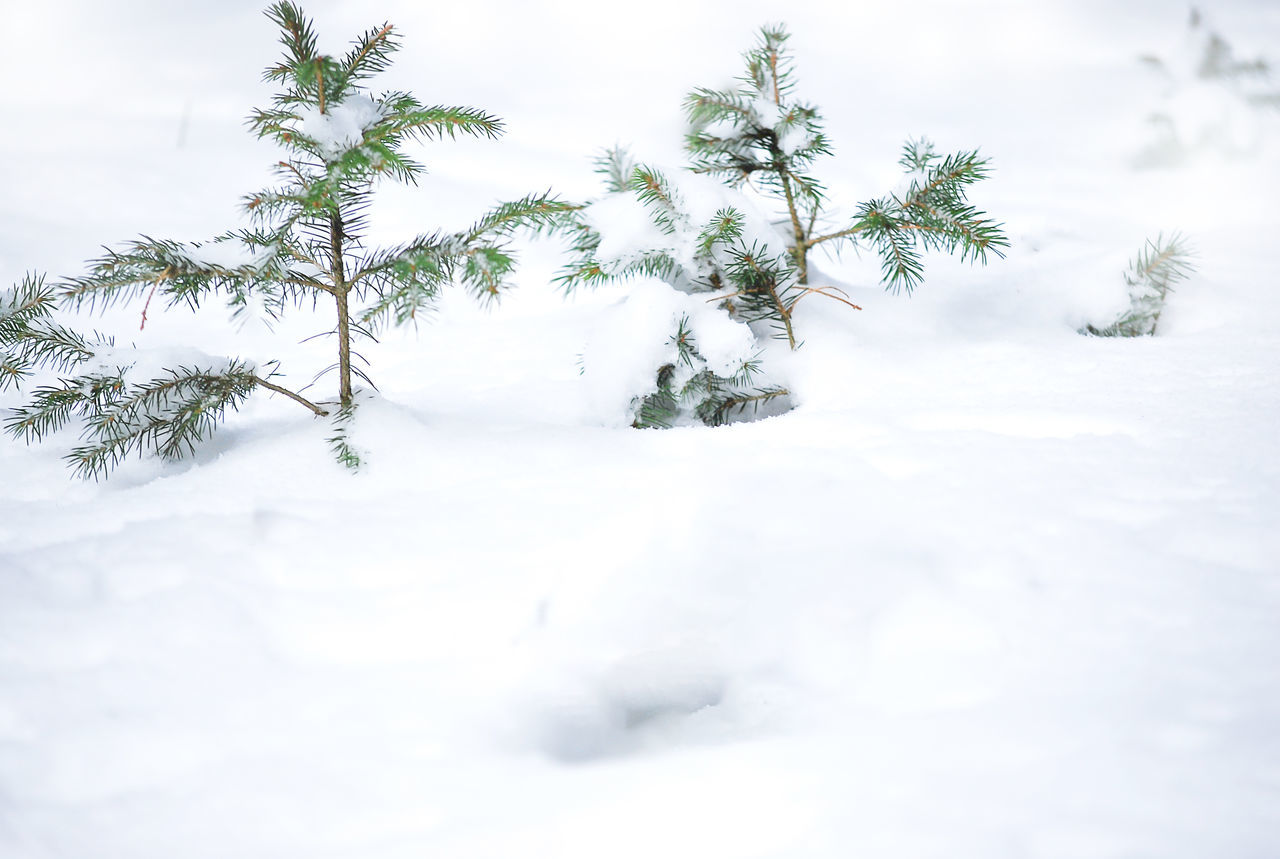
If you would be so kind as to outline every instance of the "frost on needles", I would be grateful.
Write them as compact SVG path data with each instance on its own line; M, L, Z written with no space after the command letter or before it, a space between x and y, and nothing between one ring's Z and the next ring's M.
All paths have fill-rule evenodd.
M794 68L783 27L765 27L745 57L745 72L735 88L697 88L686 97L688 169L674 177L650 165L635 163L623 148L607 152L596 165L606 182L606 196L572 216L568 229L576 259L560 276L566 289L640 275L659 278L683 293L699 294L761 338L776 337L795 350L802 341L792 318L797 304L809 296L821 296L856 308L841 289L813 275L811 251L865 245L880 257L883 283L892 290L912 292L924 279L924 252L938 251L985 263L1009 246L1001 225L968 201L969 188L989 174L989 163L975 150L941 155L927 140L907 142L900 162L906 174L899 190L857 205L842 219L832 214L826 188L812 172L815 163L832 152L818 108L797 98ZM739 356L734 372L722 375L699 358L697 320L677 312L667 331L654 333L669 343L653 373L654 386L636 394L631 407L636 426L664 426L693 421L716 424L786 402L787 390L764 371L764 342ZM620 240L615 233L629 230L614 213L628 203L644 212L651 228ZM760 217L744 189L764 198L777 217ZM715 180L719 194L698 183L704 176Z
M23 383L38 366L59 372L59 383L34 389L30 402L7 418L6 430L30 443L78 419L83 441L67 457L78 476L100 477L132 452L181 457L210 435L226 414L259 388L278 393L335 422L330 444L339 462L355 468L361 460L348 435L360 380L372 384L354 346L386 325L410 323L431 307L446 284L459 282L482 301L499 297L516 263L508 239L518 227L542 228L562 216L570 207L545 193L498 205L463 232L430 232L393 248L372 248L363 241L375 184L384 178L415 185L424 168L403 150L408 143L466 136L494 138L502 132L502 121L478 109L424 104L406 91L371 92L365 83L388 66L400 43L391 23L365 31L341 57L319 53L312 23L291 2L278 2L265 13L280 29L284 56L264 77L280 87L269 108L254 111L248 125L260 137L275 141L287 154L277 167L278 184L245 198L251 225L200 244L143 237L92 262L88 274L50 286L33 276L0 297L0 390ZM54 307L91 309L129 300L144 299L143 320L153 301L195 308L218 297L238 315L260 312L274 318L299 304L329 304L334 311L337 387L335 399L314 402L271 381L272 373L242 360L194 355L159 366L138 352L115 348L106 337L87 337L53 322Z

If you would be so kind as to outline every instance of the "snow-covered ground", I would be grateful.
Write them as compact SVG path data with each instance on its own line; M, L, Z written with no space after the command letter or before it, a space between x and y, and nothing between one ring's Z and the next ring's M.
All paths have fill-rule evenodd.
M726 84L758 24L784 20L793 32L802 90L824 110L837 153L816 171L851 205L894 186L901 140L923 133L947 150L980 145L997 172L974 196L1006 224L1014 249L984 270L934 258L914 297L884 294L873 256L817 261L864 309L811 300L796 315L806 346L785 360L801 406L785 416L725 428L636 431L608 425L578 370L584 344L627 292L620 287L563 301L548 281L563 257L555 243L528 246L518 289L491 312L451 295L435 319L368 351L382 396L360 410L353 437L370 462L354 477L331 461L322 425L287 400L256 396L192 462L131 461L103 484L72 482L60 459L74 433L35 448L0 440L0 855L8 859L519 857L938 857L974 859L1266 859L1280 855L1280 298L1277 274L1280 114L1250 110L1230 91L1178 78L1188 9L1176 2L675 3L377 4L329 1L307 6L332 50L385 17L403 30L407 45L386 81L433 102L475 104L507 119L506 140L431 146L421 189L385 189L374 218L381 241L466 223L494 201L550 187L573 199L599 192L588 159L618 141L653 160L679 163L680 99L690 86ZM145 234L201 240L238 224L238 197L265 182L276 153L243 133L242 116L269 97L259 71L276 57L275 34L255 3L49 2L0 8L0 284L33 269L74 276L101 245ZM276 331L233 330L223 312L152 314L144 332L133 307L96 322L125 342L281 360L297 387L330 361L324 341L296 343L329 323L298 313ZM1123 307L1125 261L1159 231L1182 230L1198 248L1198 272L1175 293L1157 338L1110 341L1074 333ZM1280 5L1227 0L1202 9L1240 55L1280 57ZM1137 59L1166 57L1167 77Z

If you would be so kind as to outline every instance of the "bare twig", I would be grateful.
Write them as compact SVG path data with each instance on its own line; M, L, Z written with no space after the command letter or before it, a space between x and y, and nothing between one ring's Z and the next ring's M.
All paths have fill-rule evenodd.
M328 416L328 412L300 395L272 383L258 376L253 376L256 384L275 392L283 395L306 407L318 416Z

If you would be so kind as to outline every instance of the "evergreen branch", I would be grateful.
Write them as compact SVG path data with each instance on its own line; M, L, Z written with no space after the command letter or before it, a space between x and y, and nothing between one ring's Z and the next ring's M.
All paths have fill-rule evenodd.
M717 211L712 221L708 223L698 235L696 242L697 249L704 256L711 256L718 245L731 245L742 237L744 229L744 217L735 209L727 207Z
M397 325L414 320L434 303L442 286L451 280L460 257L466 249L452 237L438 233L419 237L410 243L378 252L366 259L363 267L348 279L349 286L372 286L378 294L377 300L360 314L358 322L375 327L389 315Z
M657 375L657 389L651 394L640 399L632 405L636 412L632 424L633 428L669 428L673 425L679 406L677 395L672 383L676 367L672 364L666 364L659 368Z
M193 452L198 442L203 441L223 418L228 407L235 410L256 385L256 378L243 363L233 362L222 372L181 367L164 377L128 387L119 399L100 404L86 417L85 444L76 447L66 456L78 477L97 479L132 453L153 452L167 459L175 459Z
M677 225L688 223L688 216L682 211L682 203L674 187L663 173L645 165L639 165L633 172L633 183L638 192L637 197L648 210L655 225L668 235L676 233Z
M34 322L48 317L52 310L56 299L53 288L45 284L43 275L28 273L19 284L6 294L0 295L0 345L6 345L23 332Z
M0 393L11 387L17 387L29 376L32 369L31 363L16 355L0 350Z
M1161 233L1154 241L1149 239L1131 265L1129 281L1149 280L1159 285L1162 290L1168 288L1171 283L1186 279L1195 269L1190 260L1195 256L1183 234L1175 232L1166 241Z
M463 249L454 237L438 232L419 236L405 244L373 252L364 259L362 267L346 279L347 285L353 288L362 282L411 281L423 276L435 283L447 280L451 265Z
M335 415L332 422L334 434L326 440L332 453L339 464L353 471L358 471L364 464L359 452L350 441L350 428L358 404L354 401L342 406Z
M759 95L772 99L774 104L781 104L782 98L792 90L790 55L785 53L789 34L782 25L765 25L760 31L757 46L744 55L748 70L747 81Z
M790 303L786 299L792 285L785 283L789 276L785 260L771 258L764 247L757 244L748 248L740 245L731 250L726 270L732 281L738 285L743 314L748 321L771 320L780 327L791 349L795 349L797 343L790 317Z
M11 435L30 443L58 430L67 424L78 408L90 411L93 403L107 394L123 389L125 383L121 372L111 376L96 374L63 380L60 387L44 387L34 390L30 404L11 410L5 422L5 430Z
M1195 270L1193 262L1195 255L1188 242L1180 233L1174 233L1166 240L1162 233L1154 240L1148 239L1140 252L1131 262L1125 277L1131 306L1114 322L1103 329L1088 325L1082 332L1102 336L1136 337L1155 335L1169 293L1173 291L1173 285L1186 279Z
M882 263L882 278L894 293L905 286L908 295L923 279L923 261L915 246L913 231L919 226L902 221L892 213L894 207L887 201L872 201L861 206L859 222L861 229L880 255Z
M483 301L495 301L507 285L506 278L514 268L515 260L504 248L497 246L478 246L469 248L464 252L461 274L461 280L464 285L469 287L476 298Z
M27 328L16 342L16 353L19 358L34 365L50 367L62 371L67 371L93 357L96 349L110 343L102 339L91 342L77 332L42 319Z
M354 42L352 49L343 60L344 77L348 81L361 80L387 69L390 65L390 55L399 49L398 39L393 35L393 25L387 22L380 29L367 31L362 37Z
M908 143L908 152L914 147L924 147L924 153L915 157L925 159L921 162L925 173L923 183L914 180L905 198L905 204L909 205L916 201L932 198L938 198L950 201L962 201L964 197L964 187L989 176L989 160L980 157L977 151L964 151L946 156L935 167L931 144L926 141L919 143ZM904 155L904 163L909 159Z
M129 245L122 251L106 249L106 255L91 263L90 274L60 283L59 298L65 305L80 307L87 303L93 308L100 302L107 307L119 300L132 298L160 285L172 304L183 299L195 307L204 293L221 289L243 294L255 285L293 279L281 273L277 264L275 248L263 247L256 252L257 258L235 264L220 262L213 256L224 242L232 240L246 241L242 250L254 251L254 245L244 238L254 238L253 234L223 236L210 243L189 245L167 240L155 240L145 236ZM316 286L311 281L295 285Z
M56 300L54 288L44 282L44 277L28 273L19 285L6 294L0 294L0 390L20 384L36 366L50 366L62 370L68 370L94 355L94 346L81 335L52 321L52 310Z
M751 121L753 115L748 102L739 94L704 88L696 88L686 97L684 106L686 114L691 124L700 127L719 121L725 120L738 124Z
M390 111L373 127L378 133L423 140L441 139L447 136L453 140L460 133L493 139L499 136L504 130L502 121L495 117L480 110L471 108L438 106L421 107L416 100L404 95L398 95L383 101Z
M859 221L854 223L851 227L836 232L815 237L807 238L805 244L807 248L812 248L820 244L830 241L853 237L867 230L869 225L864 221Z
M549 192L538 194L529 194L519 200L501 203L487 213L463 235L462 242L469 243L485 238L491 239L508 236L518 228L526 228L536 233L563 224L565 215L581 210L583 206L560 200Z
M605 177L606 191L610 193L623 193L633 188L633 180L636 164L625 147L615 146L605 151L593 158L594 170Z
M704 402L697 415L709 426L720 426L728 423L735 413L742 414L749 408L755 412L768 402L790 395L790 390L776 386L762 389L753 393L727 396L716 399L710 399Z
M316 55L316 37L311 23L305 16L301 8L286 0L282 0L268 8L266 15L282 29L280 41L286 48L290 61L289 63L269 69L265 76L267 81L286 80L294 68L313 59Z
M185 368L167 371L167 375L138 384L129 384L124 367L113 372L98 371L62 381L60 386L36 389L31 403L12 412L4 427L10 434L31 441L58 430L78 414L84 419L83 442L66 456L77 477L97 479L133 452L151 452L172 460L193 451L196 444L208 436L225 416L227 408L236 409L259 381L244 362L232 361L221 369Z
M578 286L582 285L594 287L612 280L614 275L606 271L604 265L599 261L592 258L566 265L554 279L565 293L570 293Z

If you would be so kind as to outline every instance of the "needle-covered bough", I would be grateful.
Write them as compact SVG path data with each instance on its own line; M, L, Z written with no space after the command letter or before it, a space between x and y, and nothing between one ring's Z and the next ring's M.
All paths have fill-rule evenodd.
M280 87L270 108L256 110L247 123L259 137L272 139L288 153L277 165L278 184L245 198L251 225L204 242L181 242L143 237L92 262L88 274L51 284L33 275L0 297L0 390L24 384L39 367L58 371L59 381L33 389L28 402L6 417L7 432L31 442L77 420L82 425L81 442L67 457L78 476L99 478L132 452L177 457L190 453L228 414L259 388L278 393L335 422L331 445L339 461L356 468L360 459L345 430L358 400L357 379L372 384L355 346L383 326L409 323L431 307L447 284L458 282L483 301L498 298L516 264L508 241L518 228L545 228L573 208L546 193L499 205L463 232L430 232L397 247L371 248L363 241L375 185L385 178L414 185L424 168L404 151L407 144L466 135L494 139L502 133L502 121L478 109L424 104L407 92L368 90L367 81L388 67L400 43L391 23L368 30L340 57L320 53L311 21L291 2L278 2L266 14L280 29L285 56L264 75ZM278 317L291 306L329 304L334 311L336 398L315 402L272 381L274 370L233 358L212 358L196 352L155 357L113 346L109 338L84 335L55 321L55 310L97 309L130 299L144 301L143 322L152 304L199 306L214 299L225 301L236 315Z

